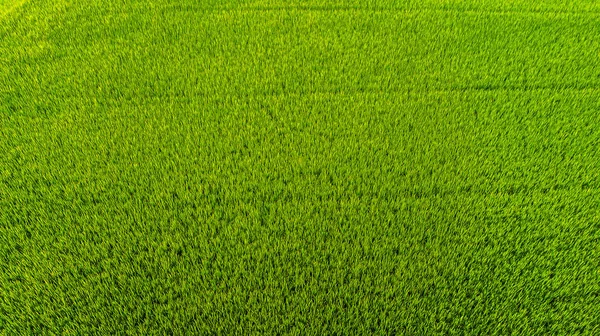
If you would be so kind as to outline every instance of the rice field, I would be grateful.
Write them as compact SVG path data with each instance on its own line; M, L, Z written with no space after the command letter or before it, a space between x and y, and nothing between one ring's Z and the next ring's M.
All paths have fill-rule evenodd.
M32 334L399 335L596 335L600 333L600 2L588 0L406 0L152 0L0 0L0 335Z

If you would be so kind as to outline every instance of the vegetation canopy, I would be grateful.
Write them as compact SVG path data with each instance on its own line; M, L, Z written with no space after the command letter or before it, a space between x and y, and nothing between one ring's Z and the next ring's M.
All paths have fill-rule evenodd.
M451 334L600 335L600 2L589 0L200 0L0 0L0 334L175 334L446 335Z

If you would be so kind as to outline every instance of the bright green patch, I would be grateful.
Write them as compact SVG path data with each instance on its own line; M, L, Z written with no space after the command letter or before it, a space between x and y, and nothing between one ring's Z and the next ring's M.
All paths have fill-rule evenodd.
M0 0L0 20L24 4L27 0Z

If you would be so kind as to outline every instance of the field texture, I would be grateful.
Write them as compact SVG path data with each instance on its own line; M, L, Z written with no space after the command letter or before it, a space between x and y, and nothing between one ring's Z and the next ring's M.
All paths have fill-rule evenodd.
M589 0L406 0L203 0L28 0L0 0L0 334L260 334L357 335L361 334L600 335L600 2Z

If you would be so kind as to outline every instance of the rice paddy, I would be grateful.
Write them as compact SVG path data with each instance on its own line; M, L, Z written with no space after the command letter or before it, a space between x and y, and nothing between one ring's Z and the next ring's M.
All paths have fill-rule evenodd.
M440 335L455 334L592 335L600 333L600 5L594 1L530 1L254 0L162 1L0 0L0 334L281 334L340 335L371 334Z

